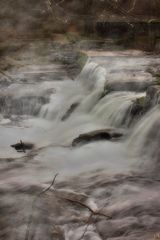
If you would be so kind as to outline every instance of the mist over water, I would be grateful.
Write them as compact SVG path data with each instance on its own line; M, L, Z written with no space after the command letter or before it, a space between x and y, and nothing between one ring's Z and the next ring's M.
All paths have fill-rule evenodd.
M84 239L112 239L116 240L127 239L151 239L154 234L159 231L160 215L158 211L159 207L159 150L158 146L159 136L159 126L160 114L158 105L143 116L139 116L133 125L128 124L132 119L131 110L136 99L145 98L149 76L146 70L150 63L157 63L157 59L152 56L148 57L141 53L112 52L105 56L91 56L75 81L64 77L60 81L54 77L52 81L47 81L47 78L40 82L38 80L31 84L27 84L14 82L3 88L0 93L0 156L1 160L0 167L1 175L0 189L2 193L1 206L9 208L9 212L4 212L3 230L6 235L1 239L24 239L27 220L33 196L40 191L53 177L57 171L60 175L56 186L57 194L70 195L80 200L85 192L83 201L99 209L103 207L103 212L112 217L108 220L98 216L90 225ZM85 209L58 200L52 191L38 202L38 208L35 212L33 227L33 239L51 239L50 226L58 226L59 239L78 240L84 231L89 212ZM80 146L72 147L72 143L79 135L94 131L108 129L123 132L123 137L117 140L105 141L94 141ZM18 153L9 145L21 141L35 143L34 149L25 153ZM120 86L107 92L107 86L111 83ZM125 83L131 79L134 86L134 91ZM11 228L11 234L6 228L7 224ZM60 65L59 74L64 69ZM14 212L12 208L18 204ZM29 65L26 70L29 71Z

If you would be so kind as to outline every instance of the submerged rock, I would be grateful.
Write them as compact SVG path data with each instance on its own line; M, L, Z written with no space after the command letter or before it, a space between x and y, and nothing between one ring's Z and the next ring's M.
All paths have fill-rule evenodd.
M14 150L17 150L17 152L25 152L26 150L30 150L34 148L34 144L32 143L25 142L19 141L21 142L14 144L10 146L16 149Z
M109 140L113 140L121 138L124 134L122 131L115 129L100 129L102 130L97 130L82 134L81 134L76 138L73 140L72 145L72 146L76 146L80 144L81 145L86 144L90 142L96 141Z
M79 103L77 102L75 103L73 103L63 116L62 115L61 121L64 121L70 117L70 116L79 105Z

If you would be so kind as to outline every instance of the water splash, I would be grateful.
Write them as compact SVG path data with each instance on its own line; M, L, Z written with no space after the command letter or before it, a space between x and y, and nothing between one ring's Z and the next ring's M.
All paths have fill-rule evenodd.
M100 89L104 88L104 87L106 83L106 69L97 64L98 63L90 62L88 61L84 67L80 74L77 78L76 81L78 81L86 87L84 88L91 89L95 89L100 88Z
M151 172L151 174L156 176L159 172L160 168L160 151L159 147L160 135L160 130L159 132L160 126L160 107L156 106L151 110L136 124L130 137L128 143L131 149L132 149L132 153L135 155L141 156L141 161L138 163L142 166L142 170L147 172Z

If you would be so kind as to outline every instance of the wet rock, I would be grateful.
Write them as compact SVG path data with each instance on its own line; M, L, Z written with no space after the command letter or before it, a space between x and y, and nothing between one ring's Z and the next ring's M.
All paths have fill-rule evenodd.
M148 108L153 107L158 104L160 103L160 85L152 85L154 86L150 86L147 90L147 94L146 92L147 98L147 104Z
M139 81L128 80L130 81L118 82L109 82L107 86L108 90L111 91L135 91L139 92L144 91L152 84L152 81L143 81L137 82Z
M135 117L142 115L145 111L146 109L146 97L139 97L141 98L137 98L134 102L131 109L130 113L133 119L134 116Z
M147 88L146 96L138 98L135 100L130 111L130 114L132 118L132 121L136 118L144 114L149 110L155 106L160 103L160 85L153 85Z
M123 135L124 134L120 131L116 129L100 129L102 130L97 130L82 134L81 133L78 137L73 140L72 145L73 146L81 145L86 144L90 142L96 141L109 140L113 140L121 138Z
M21 142L11 145L11 147L16 148L14 149L18 151L16 152L25 152L26 150L30 150L34 148L34 144L33 143L25 142L19 141Z
M70 116L78 106L80 104L78 103L73 103L64 115L62 116L61 121L64 121L70 117Z
M131 122L132 122L138 118L136 117L142 116L144 114L153 107L160 103L160 85L153 85L147 88L146 96L138 98L134 101L132 106L130 110Z

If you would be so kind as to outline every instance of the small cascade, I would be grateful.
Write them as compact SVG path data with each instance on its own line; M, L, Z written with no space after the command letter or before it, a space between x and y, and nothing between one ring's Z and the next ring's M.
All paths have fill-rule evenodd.
M75 81L69 81L55 82L55 86L56 92L50 96L50 102L42 106L39 116L46 119L51 120L58 120L65 119L64 116L68 115L68 111L72 113L68 116L71 118L73 122L75 117L76 118L81 115L87 115L87 123L89 118L91 122L99 122L99 124L103 126L114 127L125 127L128 125L130 116L130 110L133 103L136 99L145 95L144 93L126 92L115 92L108 94L103 98L104 91L104 87L106 83L106 70L98 65L92 62L88 62L80 74ZM76 104L77 108L71 108ZM85 117L82 117L83 120L85 124ZM73 111L70 110L73 109Z
M60 82L54 82L55 84L56 93L51 95L49 103L43 106L40 112L40 117L42 117L51 120L55 119L59 120L64 118L62 117L67 113L71 106L75 104L76 103L80 103L79 107L77 109L77 113L78 111L83 112L88 112L97 102L102 94L104 90L104 86L106 81L106 70L102 67L101 67L97 64L92 62L88 62L80 74L74 82L69 80L64 81Z
M24 115L37 116L40 110L42 105L46 104L47 100L48 99L42 96L36 97L38 96L26 96L15 99L11 97L3 96L4 97L0 97L0 113L5 116L16 115Z
M145 94L144 93L126 92L114 92L109 94L108 94L98 102L98 103L93 109L91 113L94 117L104 124L108 125L106 126L111 126L118 127L127 126L130 116L130 110L132 105L134 101L135 100L140 97L145 96Z
M42 107L39 114L40 117L43 118L50 120L59 120L63 119L63 117L68 111L73 104L78 103L80 102L87 93L83 87L79 83L71 81L72 80L65 80L67 81L57 82L56 81L54 82L55 92L50 97L50 99L48 103L43 106Z
M106 83L106 77L107 73L105 68L102 67L96 63L92 62L87 62L83 69L79 75L76 80L77 82L81 82L82 85L86 88L90 90L95 89L103 89Z
M142 151L143 151L143 155L144 153L149 154L147 153L151 152L150 146L154 145L154 141L158 141L156 137L159 132L157 126L158 128L158 124L160 124L160 111L159 106L156 106L155 108L150 111L136 124L130 137L129 142L136 150L137 152ZM153 135L153 131L155 131L154 133Z
M141 159L140 164L141 164L151 172L154 172L155 175L160 169L160 150L159 146L160 138L160 107L156 106L150 111L136 124L130 137L128 142L129 146L132 150L132 153L135 155L141 156Z
M0 90L0 113L5 116L16 115L23 115L36 116L40 113L41 107L49 102L50 95L54 93L54 89L52 84L48 82L42 82L44 83L36 84L27 84L29 85L24 84L20 84L14 83L10 85L6 88Z
M95 89L82 100L77 110L78 111L82 113L83 111L83 113L87 113L91 111L93 107L97 104L101 97L104 91L103 89Z

